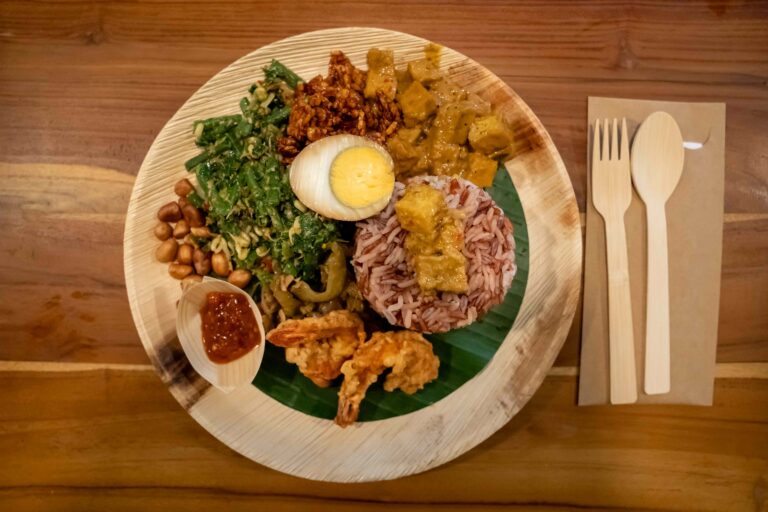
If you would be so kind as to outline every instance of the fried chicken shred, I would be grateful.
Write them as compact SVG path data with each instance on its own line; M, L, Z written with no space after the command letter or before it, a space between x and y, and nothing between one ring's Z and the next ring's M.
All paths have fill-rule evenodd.
M310 143L333 134L344 133L364 136L382 144L398 130L401 118L400 110L393 97L383 85L365 96L367 78L365 72L355 67L341 51L331 53L327 77L318 76L306 83L298 83L293 100L286 135L278 140L277 147L285 163L290 163L301 150Z
M266 339L275 345L285 347L286 360L297 365L301 373L310 379L318 387L328 387L333 379L340 375L343 363L352 357L356 350L364 341L366 336L362 320L354 313L344 310L338 310L319 317L311 317L295 320L286 320L267 333Z
M433 352L432 345L419 333L412 331L400 331L396 332L377 332L356 350L353 357L342 365L341 372L345 376L340 390L337 415L335 421L340 426L345 427L355 422L359 414L360 405L368 389L388 367L392 372L385 379L383 387L389 392L399 389L408 394L413 394L437 377L440 361Z

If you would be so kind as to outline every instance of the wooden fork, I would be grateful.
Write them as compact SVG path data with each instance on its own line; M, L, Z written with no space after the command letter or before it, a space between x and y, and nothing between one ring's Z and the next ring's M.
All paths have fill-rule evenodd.
M608 288L610 376L610 401L614 404L633 403L637 401L637 392L633 330L625 225L624 216L632 198L629 146L625 119L622 120L620 139L617 127L618 122L615 118L610 132L607 118L603 121L602 140L602 152L600 141L601 137L600 120L596 120L593 138L591 177L592 183L592 202L604 220L606 233Z

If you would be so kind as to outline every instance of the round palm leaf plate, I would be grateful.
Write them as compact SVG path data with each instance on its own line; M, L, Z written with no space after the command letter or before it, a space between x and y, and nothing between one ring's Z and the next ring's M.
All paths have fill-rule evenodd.
M234 62L199 89L168 122L153 143L139 171L128 210L124 243L125 276L131 309L142 342L159 375L182 406L212 434L233 449L259 463L290 474L316 480L348 482L390 479L427 470L453 459L488 438L518 412L543 381L565 339L577 305L581 270L581 232L577 205L567 172L549 135L527 105L505 83L475 61L444 47L440 64L459 84L492 102L494 109L512 126L520 150L504 164L489 192L513 222L518 272L504 302L475 324L446 334L429 336L442 363L439 378L414 395L384 392L379 385L372 387L361 407L360 421L345 430L333 424L338 386L318 389L282 358L282 349L269 346L255 383L226 393L211 386L193 371L176 338L175 314L180 288L153 256L157 243L152 234L158 208L172 199L173 184L186 175L183 163L197 153L191 129L193 120L235 113L249 86L263 76L261 69L275 57L304 78L325 74L330 51L343 50L356 66L364 68L366 52L372 47L395 50L396 65L422 57L426 39L382 29L344 28L305 33L270 44Z

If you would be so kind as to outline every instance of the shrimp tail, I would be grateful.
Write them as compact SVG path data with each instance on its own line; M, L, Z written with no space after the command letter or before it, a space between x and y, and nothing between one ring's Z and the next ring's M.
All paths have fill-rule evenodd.
M276 346L285 347L293 347L298 346L306 342L311 341L306 333L285 329L281 330L277 328L267 332L266 339Z
M355 403L355 402L342 395L339 399L337 413L335 420L336 424L342 427L346 427L352 424L356 421L359 414L360 407L359 403Z

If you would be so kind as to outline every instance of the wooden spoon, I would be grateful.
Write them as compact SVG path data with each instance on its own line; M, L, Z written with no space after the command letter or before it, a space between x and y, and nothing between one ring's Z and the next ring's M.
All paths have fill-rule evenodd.
M684 156L683 139L678 125L670 115L664 112L655 112L648 116L636 132L631 151L632 177L635 187L646 206L648 234L647 299L645 364L644 390L648 394L661 394L670 392L670 340L668 250L665 204L678 184L683 168Z

